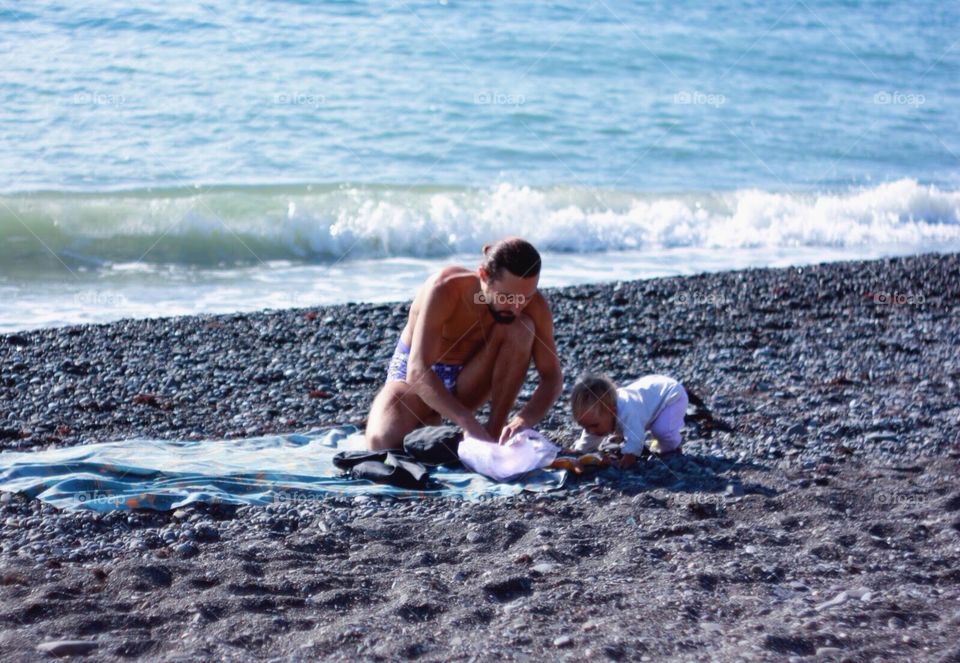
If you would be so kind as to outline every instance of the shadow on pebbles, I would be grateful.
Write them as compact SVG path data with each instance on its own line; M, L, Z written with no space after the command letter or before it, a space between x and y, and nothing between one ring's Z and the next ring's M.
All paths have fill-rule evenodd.
M228 519L214 520L202 506L166 514L133 514L134 519L84 518L79 529L108 552L71 562L52 555L40 563L26 554L4 556L1 583L4 660L35 660L40 653L115 660L144 656L158 660L306 660L526 660L592 658L620 660L956 660L952 635L960 624L957 598L960 580L960 491L956 491L957 459L918 463L908 471L843 463L817 476L761 467L736 471L742 490L684 492L664 487L635 488L636 478L588 478L561 495L469 503L451 501L331 500L310 504L240 508ZM218 537L195 544L197 551L186 555L160 533L196 530L201 522L218 531ZM7 501L31 511L43 511L16 496ZM109 553L112 541L127 542L129 550ZM51 516L65 524L76 515ZM128 542L148 541L143 551Z

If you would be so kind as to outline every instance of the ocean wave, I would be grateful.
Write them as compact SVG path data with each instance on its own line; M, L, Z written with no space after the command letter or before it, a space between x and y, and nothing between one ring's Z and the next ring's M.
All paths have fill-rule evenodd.
M0 195L0 269L70 265L108 266L120 263L172 264L202 268L280 260L323 264L343 259L397 257L434 257L478 251L483 244L507 235L523 235L543 251L578 253L683 247L713 249L773 247L861 247L873 244L923 246L960 243L960 193L905 179L841 192L790 193L749 190L664 195L575 187L535 187L501 184L487 188L367 185L225 186L95 193L42 192Z

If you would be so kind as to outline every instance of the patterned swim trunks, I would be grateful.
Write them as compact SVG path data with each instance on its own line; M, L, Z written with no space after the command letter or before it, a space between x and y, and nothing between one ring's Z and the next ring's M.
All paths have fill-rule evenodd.
M407 365L411 349L399 338L387 371L387 382L398 381L405 381L407 374ZM441 380L448 391L453 392L457 378L464 366L457 364L434 363L431 367L433 371Z

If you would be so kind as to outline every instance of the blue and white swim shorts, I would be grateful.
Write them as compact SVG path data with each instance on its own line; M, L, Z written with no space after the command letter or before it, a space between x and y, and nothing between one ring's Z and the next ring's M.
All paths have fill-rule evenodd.
M406 381L410 348L399 338L387 371L387 382L398 381ZM458 364L434 363L431 367L433 371L441 380L448 391L453 392L456 381L464 365Z

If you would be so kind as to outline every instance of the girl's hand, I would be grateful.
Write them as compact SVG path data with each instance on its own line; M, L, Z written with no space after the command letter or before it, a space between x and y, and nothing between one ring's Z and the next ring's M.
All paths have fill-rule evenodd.
M627 453L622 456L619 462L619 469L626 469L634 465L636 461L637 457L636 455Z

